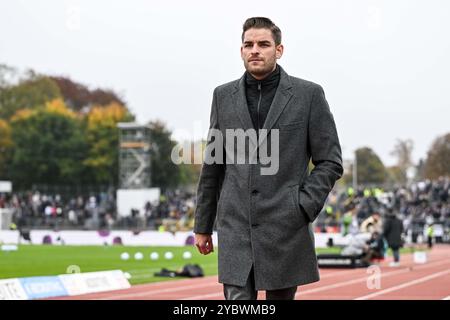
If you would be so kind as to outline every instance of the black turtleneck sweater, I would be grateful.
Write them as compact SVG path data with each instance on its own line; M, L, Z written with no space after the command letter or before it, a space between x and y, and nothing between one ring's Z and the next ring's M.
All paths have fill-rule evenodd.
M259 80L255 79L249 72L246 72L245 82L246 84L246 96L249 112L255 129L262 128L266 119L280 80L280 69L277 63L275 70L263 79Z

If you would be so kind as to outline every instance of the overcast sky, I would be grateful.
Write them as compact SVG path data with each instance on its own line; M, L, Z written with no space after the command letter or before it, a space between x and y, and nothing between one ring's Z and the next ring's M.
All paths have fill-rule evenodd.
M242 23L250 16L268 16L282 29L285 52L279 63L289 74L322 84L336 121L344 158L349 159L356 148L368 145L376 151L386 165L394 165L395 159L389 155L397 139L411 139L415 142L414 161L424 157L434 138L450 131L450 58L450 2L445 0L413 1L409 0L365 1L360 0L272 1L142 1L44 0L12 1L0 0L0 62L23 69L32 68L39 72L66 76L90 86L111 88L122 94L140 123L159 118L166 123L177 139L206 137L213 88L221 84L238 78L245 72L239 53ZM193 130L200 125L203 130Z

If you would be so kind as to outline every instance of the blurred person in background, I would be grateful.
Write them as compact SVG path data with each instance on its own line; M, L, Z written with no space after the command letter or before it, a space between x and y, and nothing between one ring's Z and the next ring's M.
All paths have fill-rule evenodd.
M434 231L434 227L432 223L427 226L426 231L427 240L428 248L431 249L433 245Z
M362 260L367 266L372 264L374 259L382 259L384 258L385 250L385 244L383 238L379 232L375 231L371 234L371 237L367 242L364 250L365 254Z
M360 231L364 233L372 233L376 232L380 233L382 229L382 223L381 216L379 212L375 211L375 212L361 223L360 227Z
M400 265L400 249L402 246L403 224L401 220L396 215L393 210L389 210L385 218L383 225L383 236L386 240L390 249L392 250L394 259L390 264L391 267L396 267Z

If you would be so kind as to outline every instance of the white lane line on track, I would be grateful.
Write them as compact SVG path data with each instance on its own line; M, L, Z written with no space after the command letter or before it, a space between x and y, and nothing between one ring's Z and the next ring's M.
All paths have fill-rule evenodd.
M450 273L450 270L444 270L446 271L437 272L427 276L421 278L406 282L402 284L394 286L391 287L380 291L375 292L371 294L359 297L354 299L355 300L367 300L381 295L402 289L411 286L425 282L433 279Z
M221 285L218 283L213 282L215 283L208 283L198 284L172 288L168 288L150 291L145 292L133 293L126 294L120 295L113 295L106 297L90 299L93 300L107 300L114 299L135 298L143 296L156 295L154 294L173 292L181 291L189 289L194 289Z
M93 293L84 295L87 300L112 299L119 299L115 297L120 297L124 296L126 298L131 295L137 295L141 296L141 292L142 293L146 292L147 294L153 290L161 289L168 289L167 286L172 284L178 288L187 286L194 283L197 285L208 283L213 279L217 282L217 275L207 276L193 280L195 279L190 278L184 279L180 279L168 281L163 281L151 283L135 285L128 289L124 289L106 292Z
M363 282L367 280L367 274L366 276L355 279L328 285L323 286L312 289L297 292L295 297L306 294L319 292L324 291L357 283ZM198 300L211 298L223 296L223 292L217 292L215 293L207 294L188 297L180 299L178 300ZM415 267L415 269L425 269L434 266L443 264L450 263L450 260L445 259L444 261L440 261L432 262L422 266ZM403 269L389 272L381 274L381 277L386 277L398 274L410 272L410 268L405 268Z
M341 282L334 284L316 288L303 291L299 291L295 296L300 295L324 291L356 283L363 282L367 280L368 275L357 279ZM444 259L443 261L441 260L416 267L413 269L425 269L443 264L450 263L450 260ZM410 267L403 269L385 273L381 273L381 278L391 276L398 274L410 272Z
M441 300L450 300L450 295L446 297Z
M164 290L168 290L175 289L171 291L177 291L182 290L185 288L192 288L189 286L179 286L181 287L173 288L167 288L159 290L153 291L149 291L132 293L120 295L111 296L99 298L95 298L92 300L101 300L116 299L136 297L146 296L147 295L156 293L167 292ZM342 271L339 271L321 276L321 279L329 277L335 276L339 274L342 275ZM203 287L215 285L218 285L219 283L200 285L198 283L194 286L199 287ZM192 279L184 279L182 280L176 280L176 284L181 284L180 281L186 282L187 281L192 281ZM168 283L158 282L159 283L154 283L149 285L154 285L158 284L159 285L166 284ZM147 276L140 275L139 276L135 276L132 278L143 278ZM204 279L201 280L205 280L205 277ZM350 273L352 272L347 272Z
M296 293L296 296L302 294L318 292L327 290L343 286L350 285L356 283L362 282L367 279L367 275L363 277L343 282L339 282L334 284L323 286L316 288L303 291ZM218 296L223 295L223 293L211 293L211 294L192 296L194 297L189 297L181 299L179 300L198 300L202 299L215 297ZM384 276L391 275L391 273L395 274L407 272L409 270L399 270L386 274L382 275Z
M142 285L136 286L133 288L140 287L139 289L146 290L143 292L141 291L133 293L125 293L121 295L113 294L108 295L101 298L87 298L93 300L103 300L116 299L131 298L136 297L136 298L155 294L153 293L171 292L184 291L182 290L193 288L207 287L216 285L220 285L220 283L213 283L207 284L205 280L210 280L206 277L195 281L202 281L202 285L197 283L194 287L190 285L186 286L181 285L186 282L192 282L192 279L185 279L173 281L180 287L176 288L165 288L160 290L152 291L146 291L151 290L151 286L153 285L157 286L161 284L167 284L164 282L160 282L152 284ZM207 297L205 298L211 297L220 296L224 293L213 293L215 294L210 294L191 297L184 300L200 298ZM431 266L436 264L441 264L443 259L437 260L439 261L431 262L423 266L415 267L415 269L428 268L426 267ZM310 290L297 293L299 294L303 294L312 290L316 290L315 288ZM216 276L207 276L210 277L218 277ZM402 270L398 270L397 272Z

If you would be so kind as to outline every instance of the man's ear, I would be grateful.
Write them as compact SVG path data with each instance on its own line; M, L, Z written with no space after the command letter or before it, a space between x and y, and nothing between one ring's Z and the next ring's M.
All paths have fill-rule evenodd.
M284 46L281 44L277 46L276 49L276 58L279 59L282 57L284 50Z
M241 59L244 60L243 51L243 47L241 44L240 51Z

